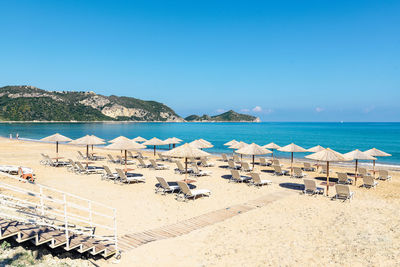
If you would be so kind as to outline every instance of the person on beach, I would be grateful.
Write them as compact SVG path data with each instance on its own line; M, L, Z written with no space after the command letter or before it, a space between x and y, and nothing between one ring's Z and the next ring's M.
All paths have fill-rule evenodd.
M12 133L10 133L10 139L12 139Z
M19 137L19 134L17 132L16 134L16 138L18 141Z

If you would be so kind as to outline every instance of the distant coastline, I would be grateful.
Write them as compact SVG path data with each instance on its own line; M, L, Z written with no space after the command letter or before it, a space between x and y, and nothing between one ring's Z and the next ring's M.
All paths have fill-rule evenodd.
M108 123L112 124L131 123L260 123L260 121L134 121L128 120L130 121L0 121L0 124L19 123L23 124L24 123Z

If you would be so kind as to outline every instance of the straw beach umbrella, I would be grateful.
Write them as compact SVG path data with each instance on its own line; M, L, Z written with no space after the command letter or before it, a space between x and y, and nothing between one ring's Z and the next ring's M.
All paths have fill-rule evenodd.
M272 142L268 144L263 146L263 148L270 149L272 152L272 159L274 159L274 150L276 150L282 147L280 147L280 146Z
M379 150L375 148L371 148L373 149L370 149L366 151L363 152L366 153L371 156L376 157L385 157L392 156L392 155L383 151ZM375 160L373 160L373 173L375 177Z
M188 158L192 158L205 157L210 155L210 154L197 148L192 145L188 144L190 143L184 143L186 144L177 147L171 150L164 152L163 155L167 156L185 158L185 170L186 172L185 177L185 181L187 178L187 160Z
M58 161L58 148L59 142L68 142L73 140L69 138L58 133L52 135L41 139L41 141L56 143L56 157L57 157L56 161Z
M293 143L290 144L285 146L278 149L279 151L286 152L290 152L291 154L291 175L293 175L293 154L296 152L307 152L307 150Z
M165 140L164 141L165 143L169 145L169 149L171 149L171 145L172 143L174 149L176 147L174 146L182 141L183 140L173 137L172 138L168 138Z
M191 145L195 147L200 149L207 148L211 148L214 146L208 142L203 141L205 140L197 139L199 140L195 140L189 143Z
M200 141L211 146L213 146L212 143L204 139L200 138L201 139L197 139Z
M376 160L376 158L372 156L357 149L350 152L344 154L344 156L350 160L355 160L355 186L357 182L358 163L358 160Z
M156 146L166 145L167 144L163 141L155 137L151 139L144 142L143 145L148 146L153 146L154 148L154 157L156 154Z
M98 145L105 144L104 140L93 135L86 135L86 136L79 138L70 142L70 144L79 145L86 145L86 155L88 159L89 157L89 146L92 146L93 149L93 145ZM88 165L87 163L86 165Z
M308 149L307 148L307 152L312 152L314 153L324 150L325 148L319 145L312 147ZM319 166L319 161L317 161L316 168L317 166L317 171L318 169L320 165Z
M127 171L127 151L129 150L133 150L146 148L146 146L142 144L137 143L129 139L120 139L105 147L106 149L121 150L121 151L124 150L125 164L125 171Z
M329 148L317 152L307 156L304 158L320 161L325 161L327 164L327 178L326 183L327 189L326 194L328 197L329 185L329 163L332 162L345 161L347 160L344 155Z
M108 142L110 143L114 143L122 141L129 141L127 140L131 141L132 140L124 136L120 136L118 137L113 139Z
M325 149L325 148L319 145L318 145L316 146L315 146L311 148L307 149L307 152L312 152L314 153L319 152Z
M236 153L247 155L252 155L252 161L253 167L254 169L255 161L255 155L262 155L270 153L272 153L273 152L269 150L258 145L254 143L251 144L247 146L237 150Z
M233 149L233 153L236 152L234 151L245 147L249 145L248 144L242 141L241 141L236 144L230 146L229 148ZM242 153L241 155L241 160L242 158Z
M173 146L174 149L177 143L178 144L184 140L182 140L180 139L175 137L171 137L173 138L170 138L172 143L171 143Z
M140 142L144 142L148 140L140 136L137 137L132 139L132 141L138 142L139 143Z
M224 144L224 146L231 146L236 144L239 143L239 142L234 139Z

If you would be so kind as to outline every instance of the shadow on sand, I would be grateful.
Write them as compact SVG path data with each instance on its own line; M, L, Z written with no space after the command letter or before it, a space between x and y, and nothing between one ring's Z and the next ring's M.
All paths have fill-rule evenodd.
M294 183L280 183L279 186L284 188L300 191L304 190L304 184Z

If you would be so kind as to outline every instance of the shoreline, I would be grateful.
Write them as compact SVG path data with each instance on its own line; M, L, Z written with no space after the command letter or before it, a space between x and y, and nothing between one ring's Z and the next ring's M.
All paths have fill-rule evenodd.
M375 167L379 168L380 167L390 168L390 170L396 171L400 171L400 163L396 164L397 163L386 163L376 162ZM47 142L36 139L24 138L14 139L16 138L10 139L0 135L0 139L37 143L52 144L52 142ZM331 162L330 165L337 167L351 168L354 167L354 160L349 162ZM294 163L298 163L309 162L315 163L316 161L304 158L305 157L294 157ZM222 154L227 154L229 157L232 153L232 151L228 152L208 152L213 157L221 157ZM372 168L373 164L372 162L359 162L357 166L366 166ZM290 160L290 156L284 157L285 156L275 157L275 158L286 161ZM66 143L59 143L63 145L82 147L81 145L78 145ZM164 152L168 150L164 148L158 148L157 151ZM153 149L146 149L141 150L152 153ZM103 144L98 146L94 146L102 149L104 148ZM261 156L268 159L272 156ZM261 157L255 156L256 159ZM244 158L248 158L246 155ZM323 164L323 162L320 163Z
M0 124L14 124L35 123L39 123L37 124L44 123L109 123L113 124L124 123L259 123L262 121L0 121Z

